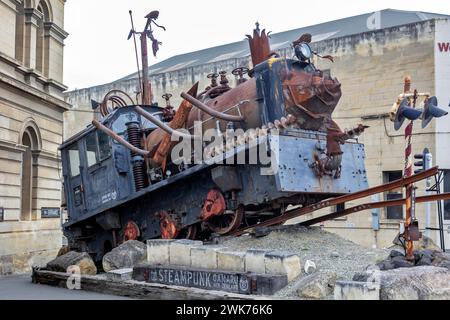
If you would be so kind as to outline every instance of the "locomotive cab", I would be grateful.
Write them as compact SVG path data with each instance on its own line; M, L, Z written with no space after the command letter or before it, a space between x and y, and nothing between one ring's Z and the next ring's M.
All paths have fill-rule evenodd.
M77 135L68 140L60 147L62 158L65 196L69 214L69 220L73 221L84 217L87 213L91 214L110 202L116 202L125 199L135 192L133 172L133 160L129 150L125 148L116 141L103 132L91 125ZM125 140L129 140L127 123L138 122L144 134L148 134L156 130L157 126L145 119L135 112L133 106L117 109L103 121L103 124ZM163 121L162 109L156 106L151 106L144 109Z

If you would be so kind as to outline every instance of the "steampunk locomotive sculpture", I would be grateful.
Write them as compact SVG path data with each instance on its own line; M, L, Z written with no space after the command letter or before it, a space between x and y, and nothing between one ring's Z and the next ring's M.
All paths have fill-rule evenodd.
M198 92L198 84L182 95L183 101L176 113L169 103L170 96L166 95L167 106L163 109L156 104L135 104L132 98L118 91L111 92L99 106L103 118L61 145L65 191L69 216L63 230L72 248L91 253L98 261L113 248L127 240L144 240L163 237L167 239L182 238L195 239L207 237L212 234L227 235L245 226L253 225L284 214L290 205L308 205L328 198L368 188L364 160L364 146L355 141L349 142L364 131L365 127L343 132L332 119L332 114L341 97L341 84L316 68L311 61L315 53L310 48L311 36L305 35L294 43L294 52L297 57L292 59L281 58L271 52L267 34L257 27L249 38L254 69L240 68L234 70L237 86L231 89L225 72L210 75L211 83L203 92ZM152 101L151 89L145 71L142 87L142 101ZM145 32L141 34L144 61L146 58L146 38L157 13L151 13ZM213 143L203 137L210 131L217 133ZM187 147L180 152L173 151L183 143L180 138ZM200 162L195 151L197 145L201 148ZM240 133L230 136L230 131ZM263 158L271 160L263 163Z

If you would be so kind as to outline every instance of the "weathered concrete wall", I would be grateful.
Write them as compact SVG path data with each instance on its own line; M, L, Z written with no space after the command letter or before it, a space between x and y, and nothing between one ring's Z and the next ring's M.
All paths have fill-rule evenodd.
M343 97L334 117L342 128L351 128L354 124L361 123L371 127L359 140L366 145L368 179L371 186L383 184L383 172L388 171L403 170L405 162L404 157L405 142L403 129L396 133L389 119L363 120L363 117L383 114L389 112L398 95L402 92L404 76L409 75L413 78L413 87L422 92L435 92L434 37L435 33L434 22L425 22L329 41L319 44L318 50L337 57L334 64L322 61L317 65L322 69L331 69L332 73L343 83ZM386 211L381 209L381 232L372 232L372 219L371 212L362 212L349 217L346 221L330 222L325 224L326 228L363 245L381 247L390 246L399 229L399 221L387 219ZM434 155L440 153L435 144L435 127L434 122L425 130L421 129L420 122L416 122L413 140L413 154L420 153L427 146ZM425 205L417 205L417 217L421 223L421 227L425 228ZM419 195L423 195L425 184L417 184ZM432 223L436 226L436 215L434 213ZM349 208L357 203L348 203ZM371 202L369 197L363 202Z

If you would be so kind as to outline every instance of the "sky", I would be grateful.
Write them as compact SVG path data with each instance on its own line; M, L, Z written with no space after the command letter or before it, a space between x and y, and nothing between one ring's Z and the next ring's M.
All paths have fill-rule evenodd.
M157 57L150 56L149 66L176 55L243 40L246 34L250 34L257 20L262 26L275 33L303 27L347 17L390 8L395 9L450 14L450 1L445 0L324 0L306 1L278 0L274 1L258 0L154 0L150 1L138 0L67 0L65 8L65 30L70 33L65 43L64 82L71 90L84 88L111 82L135 72L137 68L133 41L126 41L131 27L129 10L133 11L135 26L138 31L144 28L146 15L153 10L161 11L157 22L167 28L166 32L159 29L155 30L155 37L163 43Z

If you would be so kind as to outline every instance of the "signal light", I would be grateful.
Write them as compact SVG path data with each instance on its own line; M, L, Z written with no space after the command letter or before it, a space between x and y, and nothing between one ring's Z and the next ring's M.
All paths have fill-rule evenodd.
M413 157L417 160L421 160L416 162L415 161L414 165L417 169L415 170L415 174L417 174L427 170L431 168L432 166L432 156L428 148L425 148L422 154L417 154Z

